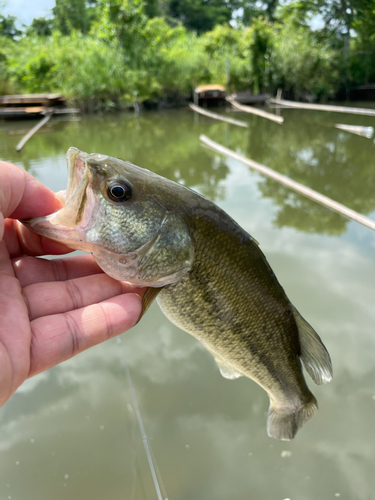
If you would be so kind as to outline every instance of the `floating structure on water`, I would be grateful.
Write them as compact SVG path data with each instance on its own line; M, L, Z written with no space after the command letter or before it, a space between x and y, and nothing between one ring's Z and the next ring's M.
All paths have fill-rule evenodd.
M252 94L251 90L241 91L236 91L229 95L227 95L225 87L217 84L211 84L207 85L200 85L194 89L194 105L201 105L207 107L212 105L225 104L225 100L231 99L241 104L265 104L271 95L267 94Z
M365 137L369 139L373 137L374 132L374 128L370 126L370 127L341 124L335 124L335 128L337 128L353 134Z
M196 104L189 103L189 106L192 110L209 117L220 121L224 121L228 123L246 128L248 127L248 124L245 122L225 117L219 114L208 111L199 106L194 105Z
M270 94L253 94L249 89L245 91L237 91L228 96L227 98L240 104L265 104L270 97Z
M276 98L277 99L270 99L270 102L281 107L302 109L315 110L325 111L330 112L336 112L363 115L371 116L375 116L375 109L362 108L358 107L351 107L331 105L326 105L314 104L302 102L298 102L280 99Z
M245 157L233 151L210 139L204 135L200 135L200 140L204 145L221 154L235 159L243 163L253 169L283 185L311 199L320 204L329 208L334 211L375 231L375 221L315 191L281 174L270 168Z
M78 109L65 107L66 98L60 94L23 94L21 95L10 95L0 96L0 119L17 119L34 118L42 117L39 123L30 130L18 144L16 148L19 152L26 143L43 125L47 123L54 114L72 114L79 113Z
M221 103L225 103L226 93L225 87L215 84L208 85L200 85L194 89L194 105L202 105L206 107L210 105L217 105Z
M80 112L76 108L66 108L66 98L60 94L21 94L19 95L8 95L0 96L0 119L13 119L36 118L39 116L45 116L49 114L70 114Z
M251 106L240 104L235 100L231 97L227 97L226 99L230 104L231 102L232 106L241 111L257 115L275 122L281 124L284 122L284 118L268 112L259 109Z

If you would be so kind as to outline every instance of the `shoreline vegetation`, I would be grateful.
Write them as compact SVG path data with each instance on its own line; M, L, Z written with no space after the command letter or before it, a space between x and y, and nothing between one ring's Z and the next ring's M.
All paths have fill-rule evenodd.
M350 99L350 90L375 82L375 4L370 0L313 0L306 2L223 0L168 0L164 2L133 0L57 0L50 17L34 19L30 26L20 28L16 18L4 15L0 2L0 95L20 93L62 93L74 105L87 112L143 107L170 106L186 102L197 85L213 83L224 85L228 91L250 90L255 94L267 92L274 95L280 87L285 98L315 102ZM317 29L317 13L320 25Z

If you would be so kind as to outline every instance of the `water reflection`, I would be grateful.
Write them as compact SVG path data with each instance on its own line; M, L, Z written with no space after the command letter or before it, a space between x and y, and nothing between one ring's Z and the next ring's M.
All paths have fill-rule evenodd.
M373 141L334 129L334 124L338 117L331 114L310 114L295 110L284 110L285 120L283 127L272 127L272 132L265 120L257 120L256 134L254 128L250 131L247 144L243 150L247 156L270 167L294 180L319 192L363 214L368 214L375 210L375 165L373 161L374 147ZM346 230L348 221L339 215L326 209L270 179L266 179L258 185L263 195L271 198L280 208L275 219L276 227L288 226L307 232L335 234L340 234ZM358 117L349 117L345 116L345 123L358 123ZM360 123L366 126L372 121L367 117L360 117Z
M16 126L8 125L1 131L0 156L15 161L38 176L39 160L60 155L73 144L85 151L97 151L126 159L199 191L213 201L225 198L225 188L223 183L229 172L224 158L211 154L212 162L207 161L207 153L199 143L199 134L203 133L237 151L361 213L368 214L375 210L375 165L372 159L374 151L373 141L337 130L334 126L338 116L321 113L308 113L297 110L283 110L286 122L281 126L255 116L246 116L249 126L248 130L217 122L201 116L196 122L190 110L174 110L162 113L147 113L137 117L130 115L108 115L100 117L84 117L81 121L52 123L44 132L34 137L20 154L15 153L14 148L19 139L15 134ZM340 234L346 230L347 220L269 179L263 179L259 186L263 196L271 198L279 208L274 221L277 227L289 226L305 232L335 234ZM358 117L344 115L346 124L358 123ZM360 117L361 124L368 127L371 123L371 117Z
M0 157L16 162L37 176L42 175L33 168L30 158L34 161L59 155L73 145L84 151L102 153L128 160L185 185L193 187L209 198L215 200L223 198L224 193L220 183L229 172L223 159L217 159L212 163L205 161L206 156L199 141L199 134L206 128L203 122L195 124L192 112L185 110L179 112L173 111L166 113L150 113L135 117L131 114L84 118L79 122L71 122L68 126L54 123L50 128L53 134L35 136L17 156L13 150L19 139L13 135L7 136L3 130L3 139L0 144ZM214 136L226 129L226 125L210 121L210 130Z
M128 159L208 194L257 239L291 300L322 336L333 358L334 381L324 387L311 387L319 401L320 411L300 432L295 441L283 444L268 439L265 428L268 400L263 391L248 379L223 380L212 358L195 339L170 324L155 305L132 331L97 347L27 382L0 411L0 498L41 499L156 499L156 494L133 409L123 365L124 356L129 364L142 417L169 499L235 500L336 498L366 500L372 498L375 485L373 470L375 455L372 439L375 406L374 333L375 314L374 307L375 260L373 234L326 211L282 189L235 161L224 159L201 147L198 137L200 132L360 211L373 210L370 186L374 176L368 156L373 143L320 125L318 119L292 113L282 126L247 116L249 132L201 118L197 124L191 111L142 114L137 120L131 115L85 118L80 122L52 126L50 134L36 135L18 156L14 149L19 137L0 131L0 156L23 165L54 190L66 187L65 151L73 144L87 151L97 151ZM305 214L298 216L298 203ZM325 168L325 156L332 167ZM280 219L278 230L272 222ZM347 223L348 232L340 236Z

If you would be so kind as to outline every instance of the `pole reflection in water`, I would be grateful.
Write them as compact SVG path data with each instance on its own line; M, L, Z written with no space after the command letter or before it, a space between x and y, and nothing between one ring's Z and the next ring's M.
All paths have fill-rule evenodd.
M129 367L124 356L123 365L125 369L126 377L128 382L131 395L136 416L143 443L153 480L158 499L159 500L168 500L165 491L164 485L161 478L160 471L158 470L157 463L153 455L152 449L146 434L143 423L139 408L136 394L134 386L131 377Z

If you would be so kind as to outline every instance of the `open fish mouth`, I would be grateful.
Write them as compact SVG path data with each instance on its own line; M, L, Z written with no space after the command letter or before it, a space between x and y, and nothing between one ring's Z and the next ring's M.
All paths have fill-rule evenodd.
M53 225L62 225L68 227L75 227L79 225L82 220L84 212L87 196L86 192L90 179L90 170L86 164L86 154L81 152L75 148L70 148L67 153L68 173L68 185L65 196L65 203L62 209L45 218Z
M78 148L70 147L67 153L68 179L67 190L56 192L56 196L64 206L54 213L44 217L39 217L20 221L26 226L38 233L49 238L57 240L75 249L87 250L91 251L84 242L84 237L82 231L89 223L94 205L94 195L90 189L91 181L91 172L87 160L89 155L80 151Z

